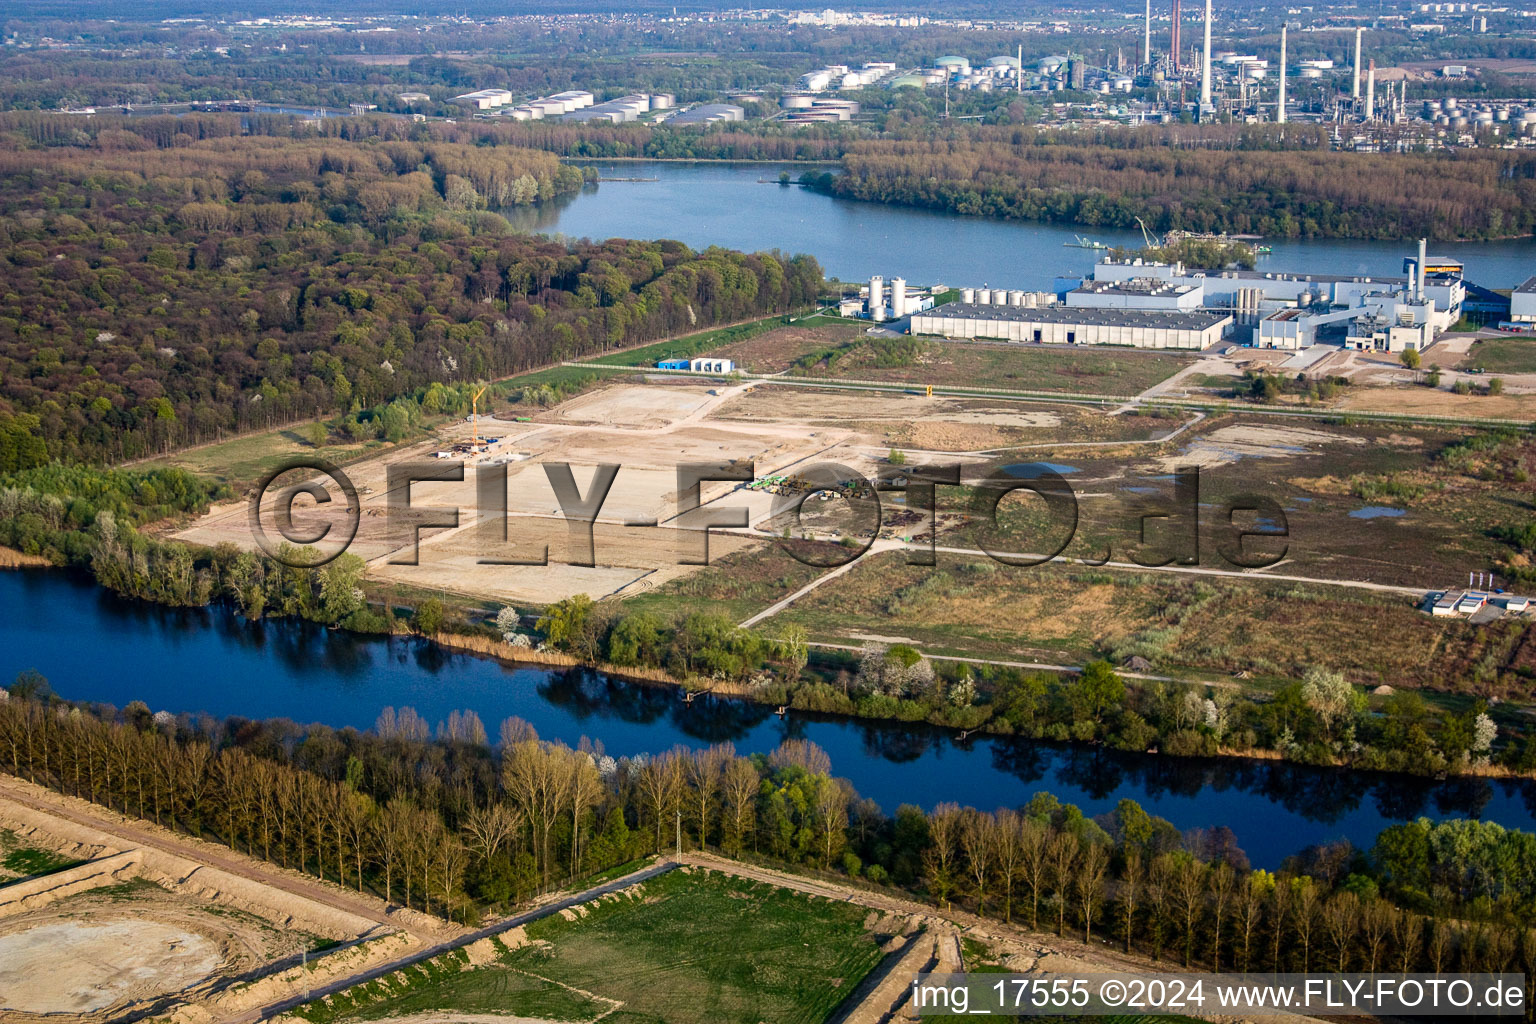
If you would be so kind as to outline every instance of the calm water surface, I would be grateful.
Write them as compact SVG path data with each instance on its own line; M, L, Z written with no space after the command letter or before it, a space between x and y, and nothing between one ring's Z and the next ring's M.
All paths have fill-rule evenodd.
M984 737L961 745L950 732L897 724L848 721L795 713L780 721L767 707L704 697L686 707L672 690L627 684L594 673L515 668L411 639L363 637L294 622L249 623L225 609L168 609L118 599L93 584L60 572L0 572L0 681L27 669L41 670L62 697L122 705L139 698L155 709L369 728L383 706L414 706L430 723L444 720L452 709L473 708L494 735L500 720L514 714L531 722L543 737L576 743L583 735L598 740L615 756L731 741L741 753L770 751L786 738L806 737L829 751L836 772L886 808L951 800L986 808L1019 805L1043 789L1098 815L1128 796L1182 828L1228 825L1257 866L1270 866L1307 845L1343 837L1368 846L1382 827L1414 817L1478 816L1528 830L1536 821L1536 786L1500 780L1430 781L1234 759L1198 761L1113 753Z
M594 238L673 238L699 249L714 245L751 251L775 249L813 254L830 276L852 281L879 274L904 277L916 284L987 285L1034 290L1050 288L1057 275L1083 277L1093 268L1098 252L1064 246L1078 234L1111 245L1141 245L1141 233L1001 221L839 199L776 183L781 169L798 178L805 165L650 163L598 164L604 176L660 179L656 181L608 182L554 202L504 213L521 230ZM1259 270L1323 272L1346 275L1402 275L1402 257L1416 253L1416 240L1406 239L1400 244L1336 240L1314 241L1273 240L1275 254L1260 259ZM1536 273L1536 239L1491 243L1431 243L1431 254L1465 261L1468 279L1489 288L1511 288Z

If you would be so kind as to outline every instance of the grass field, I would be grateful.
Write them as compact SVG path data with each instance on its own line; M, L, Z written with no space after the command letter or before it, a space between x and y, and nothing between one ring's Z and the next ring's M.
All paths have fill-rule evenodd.
M7 830L0 830L0 887L33 876L49 874L75 866L82 861L64 857L47 850L25 846L15 834Z
M1135 655L1147 658L1157 671L1211 678L1246 670L1256 682L1300 677L1312 665L1340 669L1355 683L1442 688L1472 678L1479 665L1503 666L1528 624L1523 619L1477 627L1461 619L1436 619L1416 610L1408 599L1323 586L1053 566L1011 567L980 559L941 555L938 567L909 566L899 551L867 557L853 569L813 591L763 625L799 622L814 640L856 645L865 634L910 640L929 652L1059 664L1079 664L1103 656L1118 664Z
M789 317L780 315L740 324L708 330L659 342L617 354L601 356L587 361L598 364L617 366L653 366L658 360L688 358L702 355L787 324Z
M506 950L495 963L471 968L460 951L411 969L409 984L369 984L299 1011L316 1024L391 1018L429 1010L468 1013L483 1012L577 1022L598 1017L614 1024L812 1024L823 1021L881 958L874 934L864 928L867 910L722 875L673 871L589 907L570 921L556 914L526 926L526 943Z
M1491 373L1536 373L1536 337L1519 338L1500 338L1477 341L1456 368L1461 369L1481 368Z
M908 342L920 348L920 355L908 365L879 365L881 358L878 348L861 342L813 366L793 371L813 376L826 376L928 385L948 385L1132 396L1165 379L1192 362L1194 357L1175 353L1132 350L1054 349L1034 346L929 340Z
M303 435L303 428L297 426L269 431L197 447L145 462L140 468L177 467L212 478L237 490L254 483L274 468L296 457L320 457L336 463L343 463L386 446L385 442L370 440L362 443L326 444L316 449Z

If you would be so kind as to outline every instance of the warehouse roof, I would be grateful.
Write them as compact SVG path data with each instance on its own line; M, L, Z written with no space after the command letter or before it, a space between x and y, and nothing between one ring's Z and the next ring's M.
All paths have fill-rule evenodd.
M1120 326L1150 329L1203 330L1228 321L1230 317L1210 312L1179 312L1133 309L1112 309L1052 306L1044 307L1021 307L971 303L950 303L916 315L928 318L945 318L1051 324L1076 324L1096 326Z
M1513 290L1517 293L1528 294L1536 294L1536 276L1532 276Z

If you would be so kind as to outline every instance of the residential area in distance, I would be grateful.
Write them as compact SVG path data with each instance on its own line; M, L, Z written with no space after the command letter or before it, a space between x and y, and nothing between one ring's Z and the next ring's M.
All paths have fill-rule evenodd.
M0 29L0 1021L22 1024L351 1024L862 1024L1040 1013L1019 992L1095 990L1052 1018L1146 1022L1268 1018L1279 1003L1216 1004L1220 978L1469 979L1529 1020L1536 979L1536 165L1536 32L1527 11L1480 4L1160 5L848 10L395 8L386 0L339 0L334 9L204 9L192 0L90 10L48 0ZM1442 1005L1397 1010L1362 1002L1290 1010L1295 1019L1445 1020ZM1114 1003L1104 976L1146 990L1204 993L1202 1002Z

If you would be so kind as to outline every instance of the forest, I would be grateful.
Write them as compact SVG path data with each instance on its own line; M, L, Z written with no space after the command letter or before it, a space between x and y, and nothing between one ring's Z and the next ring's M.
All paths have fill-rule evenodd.
M130 459L240 432L324 415L383 434L387 427L368 411L428 388L512 374L570 358L807 305L822 283L820 267L809 257L692 250L672 242L563 242L513 234L495 209L537 201L582 187L583 173L531 148L373 134L358 138L297 137L293 118L272 118L263 126L281 134L244 134L237 115L95 119L88 130L57 118L0 114L0 243L6 282L0 308L0 472L58 460L96 462Z
M121 710L59 702L39 675L22 674L0 700L0 769L51 788L428 912L472 923L487 908L507 909L572 880L672 847L679 820L683 845L879 888L1041 930L1103 940L1158 960L1211 970L1520 971L1536 980L1536 836L1473 820L1415 821L1386 828L1369 851L1338 842L1298 852L1275 871L1253 869L1226 829L1180 831L1128 799L1095 818L1042 792L1020 807L986 811L947 803L926 812L906 804L890 815L835 776L827 753L806 740L788 740L769 755L738 756L730 745L616 757L584 739L576 748L540 739L529 724L513 717L499 724L494 741L473 711L456 711L434 727L410 708L385 708L371 732L270 721L174 716L136 702Z
M1492 239L1536 232L1536 155L1523 151L1476 149L1454 153L1360 154L1330 151L1323 141L1315 148L1252 149L1112 143L1108 140L1070 142L1025 128L981 127L929 140L880 139L852 143L842 157L842 174L807 172L801 182L840 197L929 208L968 215L1134 229L1138 216L1154 231L1251 233L1271 237L1339 237L1394 240L1422 236L1434 239Z

